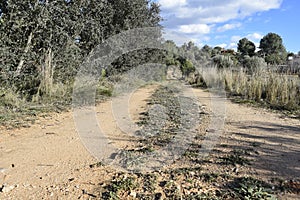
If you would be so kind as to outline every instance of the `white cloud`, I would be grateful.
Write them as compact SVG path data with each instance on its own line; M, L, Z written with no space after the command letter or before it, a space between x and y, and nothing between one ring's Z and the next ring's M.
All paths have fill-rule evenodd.
M240 36L234 35L236 36L232 36L231 39L232 42L236 42L243 38L244 37Z
M254 43L257 48L259 47L259 45L260 39L264 36L259 33L253 32L255 33L248 34L244 36L240 36L236 35L231 37L231 42L228 46L228 48L237 48L237 44L240 39L245 38L246 38Z
M263 38L263 37L264 36L259 33L251 33L253 34L249 34L245 37L248 38L250 40L259 40Z
M259 50L260 43L258 42L256 42L254 43L256 47L256 51L260 51Z
M225 32L225 31L233 29L238 28L241 26L241 23L237 23L233 24L226 24L222 26L217 28L217 31L220 32Z
M254 33L248 34L244 36L235 35L231 37L231 41L234 42L238 42L240 39L245 38L246 38L251 41L255 43L255 42L259 42L261 38L262 39L263 37L264 36L259 33L255 32Z
M170 26L178 25L182 25L191 23L196 24L205 24L222 23L226 22L230 20L242 19L257 13L279 8L283 0L237 0L218 1L204 0L160 0L158 1L161 5L163 14L166 18L165 24L171 28Z
M211 27L206 24L191 24L189 25L181 25L179 28L179 32L190 34L192 33L195 34L206 34L210 33Z
M226 48L228 45L224 43L216 45L216 47Z
M210 41L211 38L208 36L203 36L205 37L201 37L202 41Z
M180 6L182 6L186 5L187 1L188 0L159 0L158 2L161 6L163 8L168 8L168 9Z
M237 43L233 42L228 45L227 46L228 49L235 49L236 51L237 47Z
M280 8L283 0L228 0L224 1L200 0L156 0L161 5L163 21L162 24L165 28L170 29L180 34L193 38L197 38L200 43L210 40L204 38L205 36L209 36L218 40L217 43L222 43L226 38L228 42L227 44L222 44L222 47L234 47L233 43L237 43L241 38L245 37L257 44L262 37L262 35L258 33L244 34L246 33L236 33L241 35L233 36L230 40L230 36L226 33L230 33L229 30L233 30L241 27L243 23L248 23L254 20L253 17L257 16L261 13L267 11ZM224 33L227 35L222 36L210 35L208 34L217 34L220 33ZM187 40L183 39L177 38L177 40Z

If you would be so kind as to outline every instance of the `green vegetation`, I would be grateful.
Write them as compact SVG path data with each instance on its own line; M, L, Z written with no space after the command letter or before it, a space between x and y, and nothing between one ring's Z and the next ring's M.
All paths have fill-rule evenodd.
M240 52L242 56L248 55L249 56L254 56L255 54L255 50L256 48L254 43L250 41L246 38L242 38L244 39L239 40L237 49L238 51L239 52Z
M130 29L153 26L158 26L161 19L159 6L146 0L130 0L107 1L86 1L82 2L61 0L57 1L33 1L27 0L22 2L2 1L0 9L2 13L0 19L0 109L4 114L0 118L0 124L25 116L37 115L47 110L58 110L68 108L71 103L72 91L75 76L85 57L100 43L111 36ZM273 107L294 110L299 108L299 87L297 81L277 74L275 68L269 65L285 64L288 56L297 56L293 54L287 54L280 36L274 33L269 33L260 42L260 51L256 53L254 43L246 38L241 39L238 44L238 52L220 47L210 47L206 45L201 49L192 42L187 43L178 48L173 41L167 41L163 43L165 50L150 49L137 50L123 55L116 59L106 70L101 72L101 77L96 92L97 100L113 94L114 83L121 80L120 74L133 68L146 63L163 63L167 65L178 66L182 72L183 78L190 83L209 87L213 84L223 85L229 93L247 99L262 102ZM297 68L293 67L293 72L297 72ZM210 71L208 75L202 72Z
M257 200L264 199L273 200L277 199L275 195L273 193L272 186L261 181L250 177L245 177L243 178L237 178L234 183L233 187L234 193L237 197L238 199L253 200Z
M144 0L93 1L69 1L65 0L51 1L37 0L39 1L26 0L21 2L13 1L2 1L0 5L1 14L0 19L0 106L1 113L0 122L2 124L6 121L26 117L29 109L35 108L34 115L47 110L60 110L60 108L67 108L71 103L73 84L77 71L87 55L100 43L111 36L130 29L157 26L161 19L159 6L155 3ZM109 69L117 69L121 72L126 63L132 67L146 58L156 59L155 51L144 50L140 52L133 52L129 55L124 55L113 63ZM113 86L108 79L112 72L104 71L96 92L98 98L112 95Z
M159 15L159 6L146 0L134 0L72 1L60 0L56 1L30 0L23 1L0 1L1 12L0 21L0 124L12 128L31 125L37 116L44 116L48 112L55 111L59 112L70 107L72 95L72 88L77 71L87 55L100 43L111 36L130 29L153 26L158 26L161 19ZM262 51L257 52L254 43L245 38L241 39L238 44L238 53L231 50L205 45L200 49L192 41L179 47L172 41L164 41L165 50L148 49L138 50L125 54L116 59L106 70L102 70L96 93L97 100L112 96L115 83L122 80L122 73L142 64L149 63L164 63L169 66L176 66L182 70L183 79L196 86L211 88L222 88L238 102L255 102L271 108L298 112L300 118L300 92L299 77L294 75L300 72L299 63L294 61L292 74L279 73L275 65L287 64L287 56L297 56L292 54L287 54L280 36L274 33L269 33L261 41L259 47ZM150 173L118 173L103 187L98 191L103 199L123 199L129 197L142 199L273 199L272 186L253 178L241 178L234 175L216 172L212 173L191 165L187 168L178 168ZM165 147L179 130L182 115L179 102L191 105L192 101L188 99L178 99L175 94L179 92L176 88L161 87L152 96L149 105L159 104L168 108L163 115L157 114L154 122L149 120L151 113L147 111L139 123L143 128L142 136L147 136L147 140L139 141L143 148L124 151L127 156L124 164L131 166L143 161L141 155L146 156L157 149ZM224 167L247 166L251 164L245 152L233 151L210 162ZM192 164L197 163L198 150L200 146L194 145L192 149L185 152L183 158ZM104 167L101 162L90 165L90 168ZM192 116L198 119L199 115L191 110ZM159 125L164 131L159 131L153 124ZM252 147L257 147L261 144L252 143ZM162 108L157 106L157 112Z
M180 47L176 47L172 42L168 42L175 52L179 52L177 56L173 55L170 64L174 64L176 60L180 61L181 69L185 78L188 82L197 86L212 88L224 88L229 96L240 102L255 102L274 109L291 111L300 115L300 90L299 79L296 73L300 73L300 65L296 62L291 63L287 62L287 55L292 56L296 56L293 54L287 54L280 36L274 33L270 33L261 39L260 45L261 51L255 52L255 44L246 38L241 39L238 44L238 52L218 47L213 48L206 45L200 49L191 42L185 44ZM185 60L180 56L185 55ZM281 66L277 67L278 63Z
M282 38L277 34L275 33L269 33L261 39L259 48L261 49L260 53L265 59L267 63L275 65L278 64L284 64L286 60L287 56L287 53L285 47L284 47Z

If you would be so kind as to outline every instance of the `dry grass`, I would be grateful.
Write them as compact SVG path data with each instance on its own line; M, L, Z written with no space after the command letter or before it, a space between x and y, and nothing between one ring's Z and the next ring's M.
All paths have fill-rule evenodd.
M239 96L244 99L251 100L258 102L264 103L274 108L279 109L292 110L296 110L300 108L300 82L298 77L293 77L285 75L279 74L262 69L250 75L242 70L238 70L230 68L220 69L216 67L209 67L201 69L201 74L206 84L210 88L223 88L230 94L234 96Z

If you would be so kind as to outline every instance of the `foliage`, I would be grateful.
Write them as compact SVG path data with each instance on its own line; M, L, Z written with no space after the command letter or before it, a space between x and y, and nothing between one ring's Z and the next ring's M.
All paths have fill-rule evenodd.
M264 59L256 56L251 57L247 56L244 56L243 59L243 63L242 61L243 66L247 69L247 73L248 71L251 75L252 74L256 72L260 72L261 70L266 68L267 66L267 64Z
M217 56L213 57L213 61L215 65L219 68L226 68L233 67L235 64L231 57L228 55L215 55Z
M254 43L250 41L246 38L241 38L243 39L239 40L237 49L242 55L243 56L247 55L250 56L250 57L255 55L255 50L256 48Z
M218 46L217 46L213 48L212 51L211 56L213 57L217 55L221 54L222 48Z
M17 92L30 99L35 95L42 96L46 95L51 96L54 85L58 83L67 84L71 84L78 69L84 58L94 47L107 38L124 30L148 26L157 26L160 20L158 4L153 3L149 4L148 0L136 0L132 1L126 0L111 1L107 0L101 1L68 1L64 0L50 1L38 1L26 0L21 2L17 1L5 1L0 5L2 14L1 18L0 35L0 81L2 86L6 86L14 85Z
M207 54L211 55L213 50L212 47L208 46L209 45L204 45L201 50L204 52L209 53Z
M194 67L192 62L188 60L185 60L182 65L181 69L184 75L187 76L191 73L195 71L195 67Z
M286 57L287 53L285 47L284 47L282 38L277 34L275 33L269 33L261 39L260 42L259 48L261 49L261 53L265 58L266 62L272 64L282 64L286 61Z
M275 195L272 194L273 192L270 185L256 179L249 177L245 177L243 178L239 178L235 181L236 183L235 187L234 185L234 190L240 199L250 200L254 200L269 199L269 200L273 199L275 200L276 199Z

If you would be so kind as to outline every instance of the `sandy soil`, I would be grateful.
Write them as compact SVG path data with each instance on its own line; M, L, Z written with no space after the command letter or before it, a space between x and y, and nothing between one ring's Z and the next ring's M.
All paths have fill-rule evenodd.
M72 112L67 112L40 119L31 127L11 130L0 130L0 184L3 188L0 194L0 199L88 199L93 197L92 191L97 185L97 181L107 179L115 172L110 166L98 168L92 166L99 161L92 157L82 144L74 124ZM235 104L226 99L226 120L224 133L220 139L217 148L222 151L227 151L231 148L255 146L257 153L252 166L255 170L254 174L263 179L269 180L271 178L278 177L285 180L300 177L300 120L287 118L279 114L268 111L264 109ZM118 146L124 147L130 143L127 136L119 129L111 109L112 101L106 101L97 106L97 116L103 130ZM131 119L136 121L140 113L147 109L146 101L157 86L150 86L137 90L131 97L129 103L129 111ZM210 93L204 91L200 89L193 89L201 104L209 110L211 105Z

